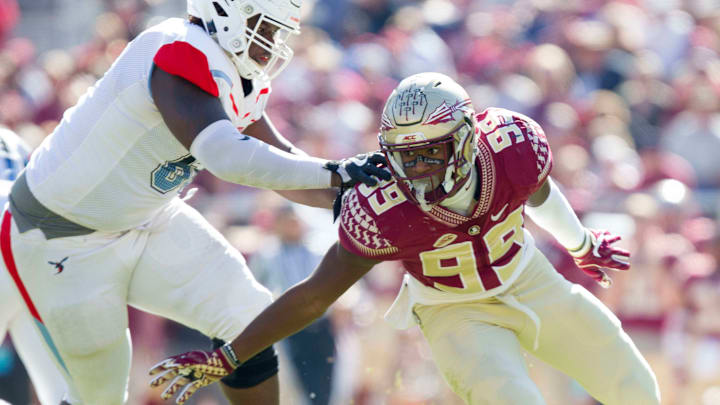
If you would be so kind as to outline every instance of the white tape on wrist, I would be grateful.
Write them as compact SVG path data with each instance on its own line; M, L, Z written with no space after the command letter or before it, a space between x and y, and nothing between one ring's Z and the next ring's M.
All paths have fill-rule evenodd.
M585 255L592 247L593 243L592 242L592 235L589 230L585 229L585 235L582 244L578 248L574 249L567 249L571 256L576 257L581 257Z

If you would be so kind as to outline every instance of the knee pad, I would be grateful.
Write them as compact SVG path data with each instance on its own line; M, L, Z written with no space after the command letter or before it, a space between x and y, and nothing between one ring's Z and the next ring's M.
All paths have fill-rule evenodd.
M222 383L231 388L250 388L255 386L274 376L278 373L278 362L277 353L272 345L245 362L232 373L221 380ZM212 341L214 350L220 347L226 343L222 339L213 338Z

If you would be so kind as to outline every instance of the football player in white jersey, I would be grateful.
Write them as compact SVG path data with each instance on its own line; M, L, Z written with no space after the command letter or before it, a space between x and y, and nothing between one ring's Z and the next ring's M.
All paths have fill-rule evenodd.
M234 338L271 300L270 292L254 280L242 256L197 212L179 198L180 192L203 167L221 179L240 184L278 190L299 203L328 205L325 196L333 193L331 187L352 185L357 181L376 183L368 174L389 178L389 174L374 164L383 159L378 155L332 161L307 156L296 149L275 130L264 110L270 90L270 81L289 61L293 53L285 41L299 30L300 0L188 0L189 19L169 19L141 33L129 44L102 78L68 111L52 134L33 153L27 167L12 186L0 233L4 262L72 392L71 403L112 405L125 403L131 351L127 305L182 323L214 339L217 345ZM222 382L224 391L232 403L273 404L278 402L277 357L270 347Z
M64 400L68 389L63 377L54 365L49 353L43 349L43 341L34 325L34 322L15 286L14 282L7 271L3 270L0 273L0 344L8 332L12 338L15 349L20 357L32 382L39 400L44 405L58 405ZM0 206L5 206L12 182L26 165L31 150L16 134L8 129L0 127Z

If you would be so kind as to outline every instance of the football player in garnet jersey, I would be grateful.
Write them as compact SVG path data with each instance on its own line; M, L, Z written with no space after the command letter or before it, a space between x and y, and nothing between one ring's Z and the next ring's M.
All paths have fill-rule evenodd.
M272 343L298 331L320 316L342 293L382 260L401 260L407 272L398 296L385 317L401 329L417 322L430 345L438 367L453 390L469 404L545 404L543 397L529 376L523 357L523 349L576 379L593 397L604 404L659 404L659 391L655 376L615 316L587 290L565 280L536 248L532 237L524 227L526 213L571 252L581 270L607 288L611 281L603 269L628 270L629 253L614 246L620 238L605 231L585 229L549 175L553 158L542 129L531 118L505 109L490 108L477 115L465 90L448 77L437 73L422 73L403 80L388 99L383 112L379 140L394 178L374 186L358 185L344 195L340 216L339 242L329 249L318 269L308 278L290 289L260 314L234 341L212 352L194 351L166 359L151 370L153 386L169 381L166 397L185 387L177 400L184 401L196 389L221 378Z
M372 164L384 160L380 154L336 162L306 156L277 133L264 111L270 91L270 81L290 60L292 53L285 40L299 30L300 0L187 0L189 19L169 19L143 32L128 45L107 72L73 107L33 154L28 165L12 187L0 230L4 270L10 273L70 389L70 403L113 405L125 403L131 355L127 305L177 321L214 339L217 347L234 338L271 300L271 293L254 280L242 256L197 212L179 198L180 192L203 167L221 179L236 183L278 190L296 190L283 194L299 202L321 205L333 196L332 186L350 186L359 180L375 185L371 173L390 180L390 173ZM223 381L223 389L232 402L248 404L277 404L277 357L269 346Z

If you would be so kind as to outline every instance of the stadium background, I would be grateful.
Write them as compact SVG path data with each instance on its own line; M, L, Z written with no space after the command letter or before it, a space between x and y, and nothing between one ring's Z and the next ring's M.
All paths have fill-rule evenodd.
M613 273L615 285L607 291L588 283L546 233L534 231L542 249L568 278L586 285L616 312L657 374L665 405L720 405L720 232L717 221L720 210L720 13L719 0L528 0L510 1L438 0L353 0L305 1L302 33L295 41L295 58L274 83L268 113L284 135L311 154L335 158L377 148L376 136L382 103L399 79L409 74L433 70L454 76L468 89L477 110L493 105L524 112L543 125L555 155L554 175L587 225L607 227L625 236L623 244L633 252L633 269L625 274ZM0 121L35 146L54 128L62 114L108 67L133 35L164 17L184 15L184 0L0 0ZM390 262L373 271L337 303L330 314L338 342L334 391L337 404L376 405L460 404L440 379L417 328L398 333L381 319L399 284L401 272ZM202 172L193 183L200 190L191 200L249 259L272 240L273 217L285 205L275 194L228 184ZM202 337L177 325L131 310L134 352L129 404L159 404L158 392L147 389L146 369L164 356L207 344ZM550 404L594 404L576 384L528 356L530 369ZM23 371L8 340L0 348L0 397L15 404L35 403ZM321 253L336 236L327 211L298 208L307 223L308 243ZM283 367L285 404L302 404L288 367ZM222 403L215 389L194 397L196 405Z

